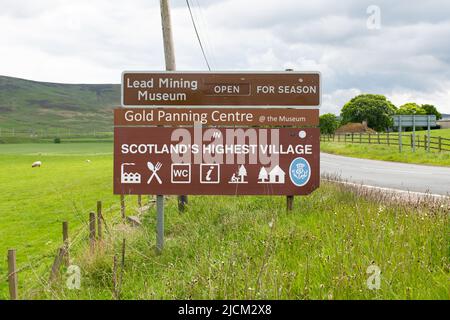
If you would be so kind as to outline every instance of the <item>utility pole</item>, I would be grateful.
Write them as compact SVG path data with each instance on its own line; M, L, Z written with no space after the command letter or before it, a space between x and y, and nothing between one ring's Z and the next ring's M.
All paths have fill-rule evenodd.
M176 68L171 21L170 13L169 0L160 0L161 19L162 25L163 40L166 71L175 71ZM157 207L157 250L160 254L162 252L164 245L164 195L157 195L156 203ZM184 206L187 201L187 196L178 196L178 206L180 211L184 210Z
M169 0L160 0L163 37L165 58L166 71L176 71L175 55L173 41L170 12ZM185 206L188 202L188 199L186 195L179 195L178 198L178 208L180 212L185 211Z
M176 69L174 49L171 23L169 3L169 0L160 0L161 13L162 27L164 48L166 71L173 71Z

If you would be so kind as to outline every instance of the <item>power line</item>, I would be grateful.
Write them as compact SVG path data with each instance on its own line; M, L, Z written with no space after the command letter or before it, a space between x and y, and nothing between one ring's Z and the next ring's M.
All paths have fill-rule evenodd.
M208 54L209 61L210 61L213 68L216 63L215 51L214 50L209 32L210 29L204 14L204 11L201 5L199 0L194 0L197 5L200 18L199 20L197 17L197 21L200 20L201 24L200 22L199 33L204 37L202 37L205 44L206 51ZM195 10L193 10L194 14L196 17ZM201 32L203 28L204 32Z
M211 71L211 69L206 55L204 50L202 42L197 29L194 17L193 16L189 1L190 0L186 0L186 1L189 11L192 23L197 37L201 50L205 61L209 71Z

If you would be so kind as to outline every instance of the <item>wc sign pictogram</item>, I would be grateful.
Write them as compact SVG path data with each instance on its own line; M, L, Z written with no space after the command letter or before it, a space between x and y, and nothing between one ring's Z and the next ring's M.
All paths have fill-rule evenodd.
M189 184L191 181L191 164L177 163L173 163L171 166L171 181L172 183L176 183Z

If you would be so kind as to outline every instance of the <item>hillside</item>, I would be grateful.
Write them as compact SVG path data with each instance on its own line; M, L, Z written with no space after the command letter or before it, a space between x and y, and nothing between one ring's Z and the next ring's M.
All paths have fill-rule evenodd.
M0 127L4 135L14 130L16 134L28 132L40 134L47 130L53 133L57 130L61 132L69 130L73 133L82 133L88 131L111 131L113 114L112 107L120 105L120 85L116 84L63 84L39 82L3 76L0 76Z

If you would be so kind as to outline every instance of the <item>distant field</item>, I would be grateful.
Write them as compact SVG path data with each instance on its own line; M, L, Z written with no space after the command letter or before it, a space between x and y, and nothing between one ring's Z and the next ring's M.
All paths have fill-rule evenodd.
M433 136L440 136L444 138L449 138L450 140L450 129L437 129L435 130L430 130L430 135ZM416 133L422 135L422 136L427 134L427 130L417 130ZM409 132L407 133L411 133L413 132Z
M448 276L448 208L439 206L429 208L398 203L390 204L380 198L364 198L336 185L325 183L310 196L296 198L293 212L285 213L285 197L190 197L189 207L186 213L179 215L175 196L166 199L166 248L162 256L155 255L155 209L144 217L144 228L134 229L113 222L120 221L119 198L112 195L112 143L64 143L60 144L34 144L0 145L0 255L5 257L8 248L17 248L21 298L66 299L111 299L112 255L120 251L122 236L127 238L127 251L122 294L123 299L170 299L252 298L259 299L414 299L420 298L449 299ZM73 243L71 261L82 268L81 290L69 290L64 286L65 274L60 284L50 288L47 284L49 270L57 248L61 243L61 222L69 220L71 236ZM94 257L89 254L86 227L88 212L95 209L96 200L103 200L107 222L111 230L101 253ZM379 266L382 272L381 289L372 291L367 288L367 267L372 264ZM134 212L137 197L127 197L127 213ZM0 281L0 299L7 299L7 282ZM0 277L6 278L6 261L4 257L0 262ZM41 168L31 169L31 163L37 160L44 162Z
M71 228L77 228L83 223L88 211L94 209L97 200L103 200L106 206L111 205L115 200L112 194L111 182L112 170L112 143L100 143L66 144L12 144L0 145L0 256L6 257L6 250L12 247L17 249L19 254L19 262L22 266L45 254L53 255L61 238L61 222L68 219ZM4 275L6 271L6 263L3 257L0 261L0 274ZM31 164L39 159L44 165L40 168L31 168ZM6 283L1 280L0 288L5 289ZM5 296L5 291L1 290L0 298ZM49 258L45 261L48 262L53 258ZM91 160L90 164L85 160Z
M358 134L355 134L354 143L351 143L349 139L347 143L334 141L335 142L321 142L321 151L329 153L353 157L379 160L400 162L422 164L444 166L450 166L450 152L446 151L440 152L433 150L428 153L424 148L423 139L427 131L417 131L416 134L420 135L421 147L416 148L416 152L412 152L410 145L410 137L403 137L402 142L404 146L402 153L399 153L397 146L380 145L376 144L376 137L374 134L372 144L358 144ZM450 129L431 130L431 136L437 137L450 138ZM384 133L381 137L382 141L386 139L386 135ZM403 134L412 134L412 132L407 132Z

